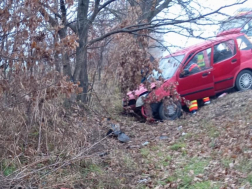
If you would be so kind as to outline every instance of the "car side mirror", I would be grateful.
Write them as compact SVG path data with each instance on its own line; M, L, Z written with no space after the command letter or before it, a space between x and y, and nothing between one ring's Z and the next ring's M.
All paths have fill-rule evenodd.
M189 71L186 69L184 70L180 73L180 77L182 78L188 75L189 75Z

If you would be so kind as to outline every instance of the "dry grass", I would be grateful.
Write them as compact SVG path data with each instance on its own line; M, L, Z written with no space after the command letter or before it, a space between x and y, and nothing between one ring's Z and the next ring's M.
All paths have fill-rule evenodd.
M210 188L250 188L252 184L251 141L252 137L251 126L252 91L231 94L221 99L213 100L211 105L202 107L196 117L185 114L181 120L151 124L138 122L131 118L120 115L119 101L122 101L115 83L110 83L108 89L96 94L91 101L89 114L86 110L87 107L77 103L71 103L65 108L61 97L51 101L47 101L44 105L43 114L37 114L37 118L42 115L46 118L45 125L40 128L39 121L35 122L30 128L26 127L25 103L23 108L4 109L0 118L2 132L0 144L1 156L1 178L2 188L14 186L41 188L177 188L197 188L201 189ZM122 129L132 139L130 143L125 144L119 143L115 138L107 138L105 134L110 124L101 118L108 116L116 118ZM95 91L101 91L102 85L95 85ZM145 146L141 145L146 141L150 143ZM37 149L40 137L40 150ZM160 136L167 136L163 141Z

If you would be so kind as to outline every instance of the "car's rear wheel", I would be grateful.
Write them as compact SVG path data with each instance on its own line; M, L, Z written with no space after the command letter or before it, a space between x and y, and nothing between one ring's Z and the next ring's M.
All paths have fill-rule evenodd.
M160 119L165 120L174 120L180 117L182 113L181 108L181 103L179 102L167 103L167 104L163 102L162 103L159 108L159 115Z
M245 70L241 71L238 75L236 79L236 88L240 91L242 91L252 89L252 72L248 70Z

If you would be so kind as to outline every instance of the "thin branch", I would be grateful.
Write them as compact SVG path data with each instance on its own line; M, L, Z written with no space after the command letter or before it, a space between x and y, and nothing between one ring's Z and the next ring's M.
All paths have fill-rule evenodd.
M205 17L218 13L222 9L245 3L248 0L245 0L241 2L223 6L214 11L211 12L203 15L200 15L196 17L186 20L177 20L168 22L154 23L153 23L154 21L147 23L143 24L135 25L128 26L124 28L112 31L89 42L88 45L90 45L114 34L121 33L131 33L139 31L146 29L155 28L162 26L166 26L180 24L187 23L204 18ZM132 27L136 27L132 29L127 29ZM161 20L163 21L166 20L166 19ZM169 19L167 19L167 20L171 20Z
M152 10L147 18L149 21L151 20L160 13L163 9L167 8L172 1L173 0L165 0L162 4L153 11Z
M44 18L48 17L49 18L48 22L54 27L58 25L56 20L49 14L47 12L44 8L41 7L39 10L41 14Z
M99 7L100 1L101 0L95 0L95 8L93 14L90 16L89 21L91 24L93 22L99 12L107 6L113 2L117 0L109 0Z
M66 11L67 13L64 0L60 0L60 7L62 15L62 19L64 24L66 23Z
M56 12L55 13L55 9L54 11L51 7L44 3L40 2L39 1L40 5L41 5L47 8L56 16L61 19L62 18L61 15Z

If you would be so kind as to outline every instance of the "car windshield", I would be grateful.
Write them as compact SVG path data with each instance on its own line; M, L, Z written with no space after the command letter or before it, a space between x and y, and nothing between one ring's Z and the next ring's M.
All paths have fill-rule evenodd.
M219 32L227 31L227 30L239 28L243 28L244 25L251 19L251 15L250 14L250 18L246 17L238 17L232 18L222 23L221 27L220 28Z
M165 79L168 79L172 77L178 68L184 57L184 55L180 55L178 56L174 56L162 59L159 63L159 68L161 72L160 74L158 71L154 70L153 71L152 77L156 78L154 79L159 79L160 76Z

